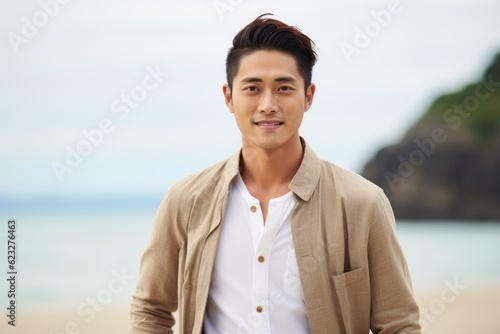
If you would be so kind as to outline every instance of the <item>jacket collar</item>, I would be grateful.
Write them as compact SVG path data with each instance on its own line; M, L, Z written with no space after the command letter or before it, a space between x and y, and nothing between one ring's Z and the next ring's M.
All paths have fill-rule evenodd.
M321 160L312 149L307 145L305 140L301 137L301 142L304 148L304 155L300 167L289 185L289 189L303 201L308 201L312 195L319 181L321 170ZM227 160L225 178L224 182L229 184L239 173L241 157L241 149L234 154Z
M304 148L304 155L300 166L289 186L290 190L293 192L304 201L308 201L312 195L318 184L321 172L321 160L312 149L306 144L305 140L301 136L301 141Z

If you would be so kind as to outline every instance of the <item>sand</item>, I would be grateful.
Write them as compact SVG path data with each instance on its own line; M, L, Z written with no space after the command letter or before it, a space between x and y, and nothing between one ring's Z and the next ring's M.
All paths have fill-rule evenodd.
M415 289L417 302L421 310L421 322L424 334L500 334L500 286L472 286L464 289L466 290L455 289L457 293L453 293L452 289L440 288L442 289Z
M438 288L416 288L415 293L417 301L422 311L423 334L500 334L500 285L497 286L477 286L465 287L461 286L453 288L446 286ZM95 314L95 318L90 321L90 316L82 317L74 311L62 310L48 310L26 311L20 310L16 321L17 327L7 326L5 316L0 325L0 333L35 334L109 334L129 333L129 313L128 306L109 306L103 310Z

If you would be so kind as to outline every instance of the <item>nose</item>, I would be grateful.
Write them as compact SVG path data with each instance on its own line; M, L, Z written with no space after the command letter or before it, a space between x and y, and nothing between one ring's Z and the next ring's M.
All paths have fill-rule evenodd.
M260 102L259 109L260 113L275 113L277 110L277 106L276 106L274 97L271 91L268 90L268 91L261 95L262 96Z

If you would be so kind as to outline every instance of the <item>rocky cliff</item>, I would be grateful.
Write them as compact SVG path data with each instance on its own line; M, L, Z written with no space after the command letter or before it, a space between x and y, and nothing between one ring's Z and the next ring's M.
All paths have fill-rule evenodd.
M411 127L399 143L380 149L374 158L366 164L363 173L365 177L383 188L393 206L397 219L423 219L427 220L440 219L463 220L500 220L500 53L485 72L480 81L467 85L460 91L438 97L418 122Z

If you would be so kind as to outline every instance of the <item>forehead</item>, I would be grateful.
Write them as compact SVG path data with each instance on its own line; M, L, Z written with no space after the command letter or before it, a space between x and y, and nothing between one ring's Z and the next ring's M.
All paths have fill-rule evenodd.
M234 79L235 83L246 77L254 77L264 79L273 79L277 77L288 76L293 77L300 82L302 78L299 72L296 60L293 56L285 52L274 50L270 51L266 50L260 50L241 57L238 72Z

